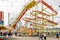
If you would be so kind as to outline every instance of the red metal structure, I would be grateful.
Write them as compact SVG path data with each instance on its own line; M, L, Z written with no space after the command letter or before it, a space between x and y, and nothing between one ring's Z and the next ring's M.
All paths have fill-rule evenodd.
M2 20L3 19L4 15L3 11L0 11L0 20Z
M15 28L16 26L16 25L19 21L24 15L27 11L28 10L33 7L40 3L41 3L47 7L53 12L54 12L56 16L57 14L57 12L48 4L44 1L42 0L37 1L39 2L33 1L28 4L28 6L27 4L23 10L19 15L14 22L14 23L11 24L11 27ZM49 22L56 24L58 23L56 23L51 21L41 17L37 17L45 20L47 20ZM39 13L41 13L45 15L47 15L45 13L41 12ZM35 19L37 19L36 17ZM49 14L49 16L50 16L50 15Z

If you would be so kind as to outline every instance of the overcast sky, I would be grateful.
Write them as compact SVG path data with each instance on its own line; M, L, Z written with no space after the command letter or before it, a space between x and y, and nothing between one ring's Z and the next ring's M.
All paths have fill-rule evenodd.
M11 17L9 18L16 18L16 14L17 16L22 10L25 5L26 4L30 2L30 0L0 0L0 11L4 11L4 25L8 25L8 14L9 12ZM60 23L60 19L59 21L60 17L60 9L59 4L60 6L60 0L43 0L45 1L55 9L58 13L55 17L55 22ZM60 25L60 24L59 23L59 25Z

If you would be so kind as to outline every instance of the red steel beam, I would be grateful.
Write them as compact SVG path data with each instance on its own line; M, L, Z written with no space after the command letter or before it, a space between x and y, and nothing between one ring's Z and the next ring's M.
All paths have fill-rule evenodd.
M40 2L46 6L51 10L56 13L57 16L57 12L48 4L44 1L43 0L39 0L39 2Z

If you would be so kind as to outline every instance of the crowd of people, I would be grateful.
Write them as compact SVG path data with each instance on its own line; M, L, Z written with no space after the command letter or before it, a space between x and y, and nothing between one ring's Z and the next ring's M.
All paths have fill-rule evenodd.
M10 31L1 31L0 29L0 40L1 40L7 37L12 37L12 35L16 36L17 34L18 33L14 33Z
M12 35L12 33L7 31L8 32L1 32L0 30L0 36L5 36L6 38L7 35L10 36Z
M40 33L39 38L39 40L47 40L47 34L46 33L42 34L44 33ZM60 33L56 33L55 35L58 40L60 40ZM49 36L49 33L48 34Z
M46 40L46 34L44 33L43 35L42 32L39 36L39 40Z
M10 31L0 31L0 36L11 37L13 35L17 36L17 32L14 33ZM47 34L45 33L39 33L39 40L47 40ZM56 33L56 38L60 39L58 38L60 38L60 33ZM49 33L48 34L49 36Z

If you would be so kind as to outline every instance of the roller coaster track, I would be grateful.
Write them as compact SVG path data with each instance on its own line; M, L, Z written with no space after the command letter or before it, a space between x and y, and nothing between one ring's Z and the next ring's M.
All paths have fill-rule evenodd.
M30 14L32 14L32 16L38 17L37 18L30 19L30 20L41 19L45 20L53 24L57 25L58 24L54 22L45 18L41 17L39 17L36 15L33 14L34 11ZM46 16L47 15L47 16L51 16L53 15L49 15L44 13L39 11L35 11L35 12L39 12L39 14L37 15L42 14Z
M11 24L11 27L15 28L17 23L19 22L19 21L24 15L27 11L28 10L33 7L40 3L41 3L48 7L51 11L55 13L54 15L57 15L57 12L49 5L45 2L44 1L40 2L42 1L36 2L37 1L33 1L31 2L27 5L25 7L19 15L14 22L14 23ZM30 20L34 20L40 18L38 19L43 19L47 21L56 25L58 23L56 23L45 18L39 17L32 19L27 18ZM47 14L46 14L42 12L37 11L39 12L39 13L47 16L52 16ZM33 16L34 16L34 15L33 14Z
M57 13L51 6L44 1L43 0L39 0L39 4L40 2L46 6L51 10L56 13L55 15L57 15Z
M25 7L22 11L14 22L14 23L11 24L11 27L15 28L16 25L23 16L27 11L29 9L33 7L38 4L37 2L33 1L26 6Z

